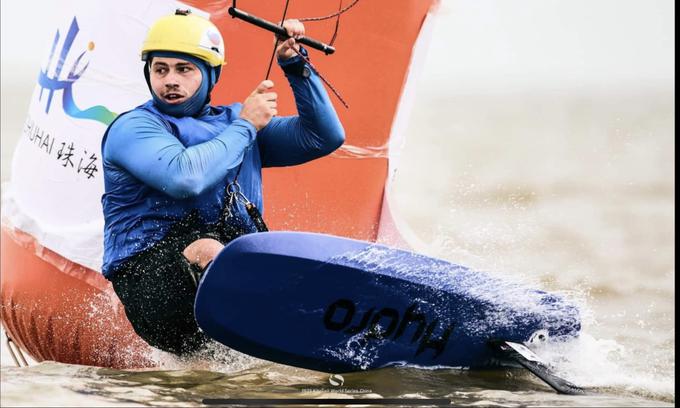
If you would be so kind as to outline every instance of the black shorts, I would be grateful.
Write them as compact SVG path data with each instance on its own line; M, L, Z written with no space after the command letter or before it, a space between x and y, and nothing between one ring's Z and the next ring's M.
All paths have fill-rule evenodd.
M181 252L190 244L199 238L213 238L224 244L236 236L228 236L202 224L195 212L188 217L175 225L163 239L148 249L132 257L115 270L109 278L116 293L124 306L126 314L136 333L150 345L165 351L180 355L192 353L202 348L209 340L198 327L194 313L194 305L198 282L202 272L198 266L190 264Z

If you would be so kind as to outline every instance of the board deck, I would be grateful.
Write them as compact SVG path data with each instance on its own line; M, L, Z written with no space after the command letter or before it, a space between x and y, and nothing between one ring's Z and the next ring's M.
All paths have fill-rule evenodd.
M509 282L442 260L367 242L314 233L292 232L270 232L246 235L229 243L215 259L202 278L197 294L195 310L198 324L209 336L230 347L253 356L284 364L328 372L347 372L403 364L478 368L498 365L498 354L488 342L496 340L524 343L540 329L552 339L578 336L580 321L577 308L558 296Z

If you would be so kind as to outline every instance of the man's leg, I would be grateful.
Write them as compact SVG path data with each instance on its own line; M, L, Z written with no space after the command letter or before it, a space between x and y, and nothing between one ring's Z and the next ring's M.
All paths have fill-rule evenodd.
M208 238L199 239L192 242L180 253L182 246L177 246L183 239L174 237L149 251L136 257L111 278L115 290L125 307L127 316L137 333L152 346L180 355L196 351L206 343L207 339L199 330L194 317L193 308L199 275L205 267L219 252L223 246L219 241Z
M215 239L207 238L203 238L192 242L183 251L183 255L187 260L191 264L199 266L203 270L214 258L222 249L224 245Z

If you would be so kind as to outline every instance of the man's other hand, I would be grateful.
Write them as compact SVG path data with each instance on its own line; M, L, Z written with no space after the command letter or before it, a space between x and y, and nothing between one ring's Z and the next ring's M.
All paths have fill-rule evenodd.
M270 80L263 80L257 87L246 99L241 110L240 117L250 122L258 131L265 127L271 120L273 116L277 115L277 94L274 92L268 92L275 84Z

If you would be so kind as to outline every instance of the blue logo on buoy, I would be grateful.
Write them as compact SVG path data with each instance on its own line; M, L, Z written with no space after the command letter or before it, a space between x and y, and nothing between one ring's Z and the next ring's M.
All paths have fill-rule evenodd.
M94 42L90 41L87 46L87 51L84 51L78 56L65 79L60 78L65 60L66 60L72 45L79 31L79 27L75 16L72 21L63 44L54 69L53 76L49 76L49 72L61 34L59 30L57 30L51 50L49 59L46 68L40 72L38 83L41 88L39 98L42 101L43 91L48 90L45 112L49 113L52 100L55 92L62 91L62 106L65 113L72 118L94 120L108 126L118 116L102 105L93 106L86 109L81 109L75 104L72 88L74 84L85 72L89 66L89 62L79 69L79 65L86 52L94 50L95 46Z

